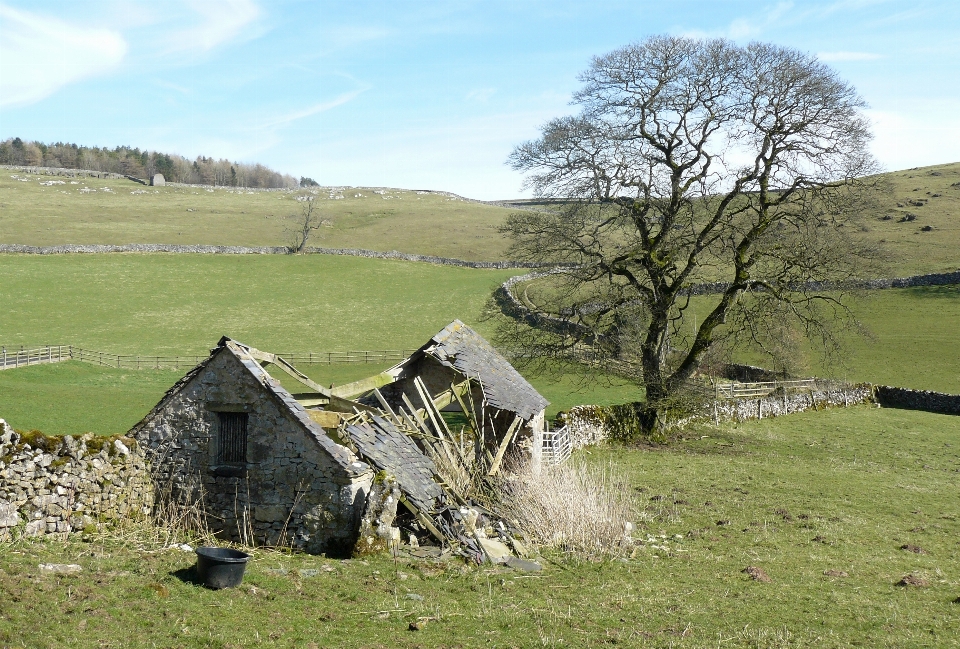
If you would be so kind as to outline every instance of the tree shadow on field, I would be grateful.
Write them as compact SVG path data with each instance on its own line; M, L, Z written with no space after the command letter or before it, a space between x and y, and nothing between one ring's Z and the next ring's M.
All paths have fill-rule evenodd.
M960 285L944 285L940 286L912 287L907 289L908 293L911 297L922 299L927 298L934 298L960 300Z
M769 445L767 441L756 435L748 435L731 424L731 428L694 428L683 431L677 439L675 445L677 449L687 453L699 455L729 456L741 456L750 455L762 450Z

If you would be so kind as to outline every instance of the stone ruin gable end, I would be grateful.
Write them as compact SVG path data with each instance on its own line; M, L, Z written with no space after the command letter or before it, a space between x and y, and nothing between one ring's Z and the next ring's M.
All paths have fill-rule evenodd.
M183 384L175 387L132 433L149 449L159 499L168 494L176 501L202 503L208 523L220 538L246 543L252 530L253 542L273 545L288 544L311 553L340 553L353 546L373 473L348 450L327 437L309 418L293 398L252 359L226 344L194 370ZM248 416L246 462L229 464L218 461L218 438L221 412L244 412Z

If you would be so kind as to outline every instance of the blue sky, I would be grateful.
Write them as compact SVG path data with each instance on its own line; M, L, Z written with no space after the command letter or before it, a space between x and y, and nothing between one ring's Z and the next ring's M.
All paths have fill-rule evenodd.
M960 160L960 3L956 0L713 1L449 0L155 0L148 2L116 0L0 0L0 139L12 137L103 146L130 145L189 156L204 155L265 164L288 174L311 176L323 184L442 189L485 200L521 196L522 177L503 164L514 145L537 136L540 124L571 109L567 102L590 58L655 33L727 37L738 42L767 41L816 53L856 86L868 102L876 136L874 152L888 170Z

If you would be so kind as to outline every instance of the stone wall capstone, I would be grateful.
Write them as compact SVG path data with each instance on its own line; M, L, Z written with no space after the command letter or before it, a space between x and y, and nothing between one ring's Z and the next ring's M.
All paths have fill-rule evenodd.
M55 533L66 533L95 528L109 527L121 521L148 517L153 507L153 490L143 453L135 440L121 436L46 436L36 432L18 433L0 418L0 541L9 540L19 535L30 536Z

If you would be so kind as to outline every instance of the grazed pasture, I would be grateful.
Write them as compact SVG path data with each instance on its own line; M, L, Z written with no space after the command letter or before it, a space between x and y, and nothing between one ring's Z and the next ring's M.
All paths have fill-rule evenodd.
M177 186L147 187L128 180L78 178L74 179L42 176L0 170L0 242L35 245L156 243L261 246L287 246L286 219L302 208L296 198L312 197L321 216L333 223L312 236L309 245L369 249L482 260L505 259L506 243L496 230L510 210L464 199L444 192L365 188L327 188L293 191L263 191Z
M960 417L860 407L799 415L724 428L700 427L669 447L625 450L617 447L593 449L581 459L601 466L613 461L622 469L622 488L635 495L639 543L618 558L593 561L546 553L543 573L525 574L504 569L409 558L342 561L256 549L242 588L211 592L193 584L193 554L162 549L143 532L68 541L21 542L0 553L0 645L14 647L242 647L594 647L598 646L791 648L822 647L952 647L960 637L956 598L960 596L960 509L955 494L960 468ZM80 575L41 575L37 566L50 561L81 564ZM762 569L771 582L755 581L741 571L750 566ZM896 586L908 574L926 586Z
M300 210L296 197L312 196L322 215L333 223L312 241L312 245L363 248L479 260L506 259L508 243L496 230L511 209L462 199L446 193L411 190L343 187L292 191L264 191L195 187L146 187L129 180L70 179L0 170L0 242L36 245L153 243L270 246L285 245L284 218ZM875 206L867 209L861 235L887 249L889 274L898 276L956 270L960 265L956 251L960 248L960 162L886 173L889 192L881 196Z

